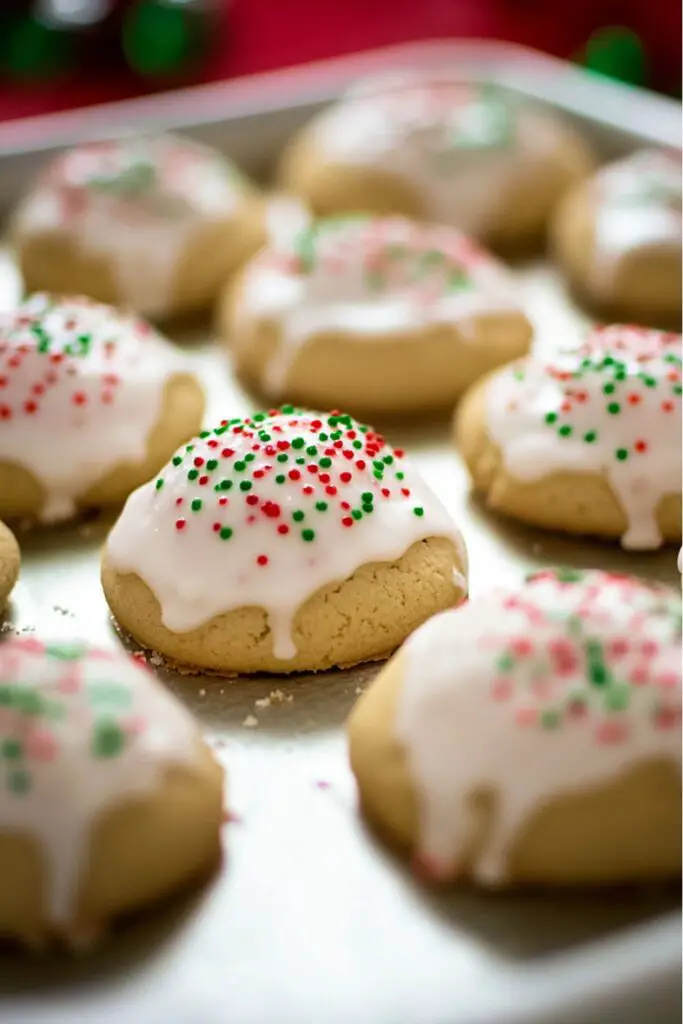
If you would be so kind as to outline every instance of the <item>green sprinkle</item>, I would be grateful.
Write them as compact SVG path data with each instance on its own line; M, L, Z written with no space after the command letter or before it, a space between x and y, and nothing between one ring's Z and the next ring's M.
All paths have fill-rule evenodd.
M305 439L298 437L292 440L291 445L294 449L299 449L303 448L305 444Z
M276 456L276 460L281 463L285 463L289 461L289 457L284 453L281 453Z
M263 422L266 418L266 414L261 412L255 414L252 418L254 422L258 423L259 422Z
M195 479L199 476L199 472L198 470L193 468L188 472L187 477L190 481Z
M360 450L363 446L362 442L358 440L354 440L352 443L352 447L356 450Z
M155 485L156 489L156 490L160 490L163 486L164 482L163 478L159 478L159 480L158 478Z
M352 518L357 521L361 519L363 514L361 510L355 509L351 511Z
M330 436L326 433L321 431L320 433L319 431L318 437L321 441L325 441L328 440L328 436Z
M8 760L17 760L21 758L22 754L22 745L16 740L8 739L3 742L1 752L3 757Z
M310 529L304 529L301 533L302 539L307 542L313 541L315 538L315 534L314 530Z
M306 448L306 451L308 455L312 457L316 455L317 453L317 449L315 446L311 445Z
M417 506L413 508L413 512L416 516L421 517L424 515L424 508L420 506Z
M497 666L499 671L503 673L511 671L515 665L515 661L512 655L507 653L499 657Z
M583 440L587 443L593 443L597 438L597 432L593 430L587 432L584 436Z
M306 465L306 460L304 457L300 457L295 460L295 464L301 466Z
M620 404L614 402L607 405L607 411L612 415L616 415L620 413L621 409Z
M285 483L286 479L285 475L279 474L275 477L275 482L280 485Z
M242 480L239 485L240 490L245 492L251 490L252 486L252 482L247 480Z
M619 711L626 710L629 704L630 691L628 686L624 685L613 685L605 692L605 704L607 708L612 711Z
M318 511L323 512L328 509L328 503L324 501L318 501L315 506Z
M378 471L380 470L374 470L373 475L376 479L381 481L383 478L383 472Z
M175 466L179 466L182 462L183 460L182 456L175 455L172 460L172 464Z
M332 460L328 457L324 457L319 460L320 467L325 468L329 468L332 464Z
M228 479L223 479L220 483L220 489L226 491L231 489L233 485L232 480Z
M245 471L246 467L246 462L241 460L234 463L234 469L239 472Z
M361 495L361 500L365 503L372 503L374 499L374 496L372 492L363 492Z
M297 510L292 513L292 519L296 522L301 522L305 517L305 513L301 510Z
M197 511L201 510L202 506L202 500L198 498L194 498L191 503L191 507L192 511Z
M612 382L607 382L603 387L603 393L608 394L612 394L615 390L615 386Z
M625 461L628 457L628 450L623 448L618 448L615 453L617 460L621 461Z
M562 425L558 430L559 435L564 437L571 436L573 428L569 425Z
M280 411L285 414L291 414L295 411L293 405L288 404L282 406Z
M219 532L219 535L222 540L227 540L231 538L233 534L233 530L229 527L222 527Z
M558 417L557 413L553 412L548 412L545 416L545 422L549 424L555 423Z
M554 729L558 727L560 723L560 716L558 712L554 710L546 710L541 713L540 718L541 726L545 729Z
M404 478L404 473L402 472L397 472L395 475L397 480L403 480Z
M95 722L92 739L92 754L98 758L110 758L118 756L122 752L125 742L125 737L119 725L112 719L102 719Z
M244 460L244 461L248 463L253 462L256 456L252 453L249 453L245 455Z
M374 506L371 504L367 503L362 505L362 511L367 514L370 514L374 512Z
M31 783L29 774L26 771L21 770L10 773L8 781L10 791L17 795L21 795L25 793L30 789Z
M206 468L211 471L218 467L218 461L214 459L210 459L212 460L208 460L206 464Z

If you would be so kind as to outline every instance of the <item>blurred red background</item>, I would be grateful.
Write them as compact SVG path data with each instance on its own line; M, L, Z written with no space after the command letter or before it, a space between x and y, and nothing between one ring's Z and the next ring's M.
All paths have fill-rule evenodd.
M616 25L628 27L640 37L649 70L647 83L666 92L680 89L681 43L681 4L675 0L619 0L615 3L592 0L458 0L240 0L221 5L221 30L214 50L192 82L219 80L395 43L421 39L452 37L496 38L519 42L568 59L575 57L597 29ZM101 72L76 71L58 82L0 83L0 120L129 97L161 87L140 80L119 63Z

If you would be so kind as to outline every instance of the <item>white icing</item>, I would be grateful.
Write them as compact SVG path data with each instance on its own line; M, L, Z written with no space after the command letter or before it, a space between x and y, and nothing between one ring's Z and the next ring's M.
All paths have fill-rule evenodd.
M277 248L291 246L299 233L309 227L312 222L312 215L303 202L296 197L285 194L273 194L266 202L266 231L269 244Z
M37 641L20 639L0 644L0 733L4 755L0 769L0 834L17 833L36 840L46 865L46 916L52 924L68 930L73 921L80 884L87 869L91 828L101 815L128 798L156 791L166 770L174 765L192 768L196 764L200 735L190 713L148 672L126 654L86 649L83 645L60 642L46 647ZM107 729L110 743L98 745L97 736Z
M459 875L472 833L467 801L476 793L491 789L497 797L493 827L470 871L477 881L492 884L506 881L510 847L535 811L557 798L607 784L643 762L663 759L681 765L681 666L680 601L673 592L596 572L579 583L558 583L549 573L516 592L496 591L432 618L410 637L403 648L404 672L394 731L405 748L420 808L419 856L435 876ZM597 665L603 657L608 679L598 686L590 680L590 661Z
M45 489L45 503L40 514L43 521L54 521L74 515L79 497L120 463L141 461L146 455L148 438L160 415L164 386L173 376L185 371L185 362L160 335L134 316L82 298L55 300L38 292L12 312L0 314L0 459L16 464L31 472Z
M518 112L506 97L494 90L441 79L396 83L393 88L354 91L320 116L311 128L313 140L326 159L337 163L373 167L402 178L419 193L427 219L453 225L476 236L484 232L501 217L511 188L524 181L535 161L547 159L558 147L562 129L551 120L526 108Z
M583 345L562 350L547 364L533 357L497 373L489 383L486 394L487 432L500 448L506 469L520 480L535 481L555 472L591 472L605 475L625 514L629 525L621 541L625 548L638 549L657 548L662 542L656 514L661 498L681 491L681 396L675 389L681 386L681 335L630 327L615 326L594 331ZM613 363L602 367L605 357L624 365L620 372ZM590 444L583 439L591 432L596 435ZM613 402L619 408L615 415L608 411ZM552 424L545 421L548 414L557 416ZM564 437L559 430L569 427L570 433ZM620 381L614 374L619 372L626 374ZM582 366L584 360L591 360L591 367ZM623 461L616 453L627 453Z
M321 442L316 433L329 421L322 413L285 414L265 418L260 422L238 421L218 435L210 433L183 449L160 474L161 486L152 481L131 494L107 541L107 563L120 573L135 573L146 583L159 601L163 626L176 633L194 630L220 614L244 607L258 607L266 610L276 658L286 661L297 654L291 630L296 611L321 588L348 578L367 562L398 560L415 542L432 537L448 537L458 549L460 566L466 571L466 556L459 533L445 509L414 470L382 442L377 454L365 453L378 435L362 433L354 420L340 426L347 451L355 451L349 460L328 439ZM373 460L392 459L381 481L373 475ZM372 494L374 512L363 513L363 494ZM231 538L222 541L216 528L233 530ZM187 480L197 459L201 476ZM364 449L352 449L349 428ZM315 538L306 542L303 531L314 530ZM289 445L302 437L306 443L299 449ZM395 478L398 464L406 476L402 481ZM223 479L232 481L229 491L219 487ZM323 500L328 507L320 512L315 504ZM194 499L201 501L201 509L192 511ZM314 473L307 470L311 461L319 467ZM317 455L306 454L310 446L317 447ZM240 483L250 484L247 492L240 491ZM288 461L279 463L277 455L287 455ZM219 463L214 469L207 468L212 459ZM298 465L295 458L304 458L306 465ZM351 510L362 511L354 521ZM183 528L175 526L181 516Z
M681 171L680 158L659 151L640 151L601 170L595 178L594 287L601 294L607 294L612 288L615 275L623 258L635 250L649 250L667 248L680 251L683 238L681 214Z
M83 250L106 258L116 278L121 303L147 316L162 316L168 309L176 270L191 238L204 224L231 217L245 189L235 169L216 152L185 139L166 135L148 138L136 137L83 146L71 151L57 161L22 204L16 218L17 235L30 236L68 231Z
M250 345L258 325L272 320L278 324L278 345L263 374L263 389L272 398L282 397L299 350L319 333L339 331L356 341L408 338L434 324L457 324L462 340L470 340L475 333L475 319L493 312L520 310L510 272L453 228L416 224L404 218L356 218L322 220L309 230L276 239L251 261L245 271L235 315L233 344L236 349ZM459 282L458 287L448 287L455 274ZM302 253L311 258L303 264ZM424 260L436 256L429 265Z

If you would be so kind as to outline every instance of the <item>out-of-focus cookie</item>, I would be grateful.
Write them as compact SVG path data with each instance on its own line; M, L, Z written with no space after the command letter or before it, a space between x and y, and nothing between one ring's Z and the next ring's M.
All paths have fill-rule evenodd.
M309 123L286 149L279 178L285 187L301 195L320 216L350 212L397 214L452 225L496 249L525 249L542 243L549 217L565 190L592 170L592 159L582 138L559 118L527 103L519 104L494 86L465 83L443 75L398 75L361 84Z
M133 137L78 146L50 165L17 209L11 231L27 289L84 294L100 301L130 307L142 315L158 319L208 307L232 271L265 240L261 196L230 161L216 151L179 136L161 135L149 137Z
M380 435L343 414L303 413L286 406L279 411L226 421L182 447L158 477L132 494L106 542L101 575L105 596L118 624L142 644L180 665L226 673L317 671L386 657L427 617L462 600L466 592L467 561L460 534L443 506L399 451L390 447Z
M418 871L432 880L468 878L483 886L607 884L681 876L681 602L673 591L623 576L550 570L533 577L518 590L498 590L431 619L414 633L353 708L348 725L351 760L366 812L389 839L413 852Z
M50 521L68 519L80 509L120 503L132 489L154 474L180 443L198 431L204 410L203 390L174 348L145 322L128 313L78 297L61 299L38 293L13 310L0 315L0 515Z
M573 533L620 539L623 548L649 550L681 539L681 335L628 326L616 325L593 330L582 344L562 350L549 360L531 356L483 379L463 399L456 417L457 442L476 487L490 508L536 526Z
M19 547L14 536L4 523L0 522L0 615L1 615L18 577L20 568L20 552Z
M461 393L483 373L528 351L533 328L519 306L513 278L506 269L453 228L418 224L403 218L344 217L317 222L284 240L279 236L248 263L234 287L228 289L222 315L222 330L230 345L237 372L265 396L276 401L283 398L318 408L346 408L369 415L417 413L452 406Z
M557 260L579 295L607 319L627 321L680 328L683 233L681 211L681 156L650 150L641 151L603 168L591 179L578 185L563 201L557 212L552 231L554 249Z
M39 948L54 936L75 944L93 941L112 921L201 880L219 864L220 830L223 820L223 774L188 711L146 670L126 654L86 648L82 643L49 643L20 639L0 644L0 736L2 755L0 778L0 862L4 884L0 888L0 934Z

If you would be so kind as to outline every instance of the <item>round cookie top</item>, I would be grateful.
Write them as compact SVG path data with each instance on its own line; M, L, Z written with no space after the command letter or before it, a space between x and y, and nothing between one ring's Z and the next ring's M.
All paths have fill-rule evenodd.
M137 661L125 653L92 649L79 642L43 643L33 639L15 639L0 645L0 834L19 833L37 841L48 866L47 911L54 925L67 924L72 916L79 883L88 860L89 832L102 813L129 797L153 792L170 766L186 766L191 769L198 759L200 733L189 712Z
M70 234L82 250L107 259L119 290L120 301L147 315L160 316L168 312L175 272L189 240L205 224L230 219L249 187L232 163L215 151L174 135L126 138L83 145L65 153L51 165L19 207L13 225L18 239L55 233Z
M40 517L46 521L67 518L75 512L76 499L119 463L141 459L145 455L148 436L159 416L165 383L183 369L183 361L150 325L128 313L78 297L57 298L37 292L14 310L0 315L0 458L31 472L44 489L46 498Z
M451 538L466 565L461 537L443 506L405 460L403 451L391 448L380 434L341 413L302 412L288 406L248 418L227 420L180 449L158 477L133 493L109 536L106 555L109 566L122 573L136 573L160 601L162 624L176 633L195 629L218 615L241 607L262 607L268 614L275 656L285 661L297 653L290 633L297 610L323 586L347 579L364 564L398 559L417 541L436 536Z
M609 261L635 249L669 246L680 250L683 237L681 214L682 196L682 182L680 158L664 151L641 150L600 170L593 181L593 193L595 197L595 232L594 243L599 256L607 266L597 268L609 270Z
M500 447L506 468L519 479L534 480L555 472L592 472L606 475L628 519L628 528L621 540L625 548L642 549L658 547L662 541L657 522L657 507L663 496L680 491L682 386L681 381L682 344L680 335L623 324L594 328L582 344L561 350L549 363L530 357L492 376L486 391L487 427L491 439Z
M310 127L312 143L329 162L378 169L408 181L419 193L427 219L456 226L469 233L485 232L503 214L504 190L529 172L530 160L552 154L565 137L562 126L526 107L518 109L503 92L491 85L458 81L446 77L398 76L392 81L378 81L351 91L337 104L324 112Z
M517 590L496 590L454 610L438 614L414 633L403 648L405 669L395 728L398 737L405 745L422 808L421 859L425 868L437 876L456 872L468 829L462 827L469 795L490 788L498 797L496 822L474 867L475 877L488 883L504 880L509 845L531 814L550 800L601 785L646 761L663 759L681 763L681 600L672 590L627 577L598 571L550 570L533 575Z
M472 335L468 320L494 312L519 310L512 279L504 267L454 228L419 224L400 217L377 218L352 216L317 221L288 237L277 237L246 266L236 311L235 345L251 343L251 335L239 329L247 322L273 320L281 326L280 345L266 372L266 387L275 394L284 386L287 372L300 346L317 334L336 330L356 340L371 340L385 337L414 339L415 333L433 324L459 324L464 341Z

